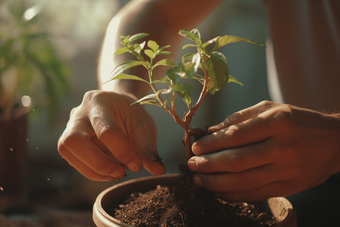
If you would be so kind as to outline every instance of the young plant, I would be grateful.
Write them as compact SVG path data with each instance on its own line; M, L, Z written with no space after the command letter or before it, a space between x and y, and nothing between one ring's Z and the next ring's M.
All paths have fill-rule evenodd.
M145 37L149 35L145 33L141 33L131 36L121 36L121 43L124 47L119 49L114 53L117 55L128 52L134 55L137 59L124 62L116 67L112 72L109 81L117 79L126 79L142 81L149 84L153 92L137 101L131 104L138 103L142 105L147 104L163 107L167 112L171 114L177 124L181 126L185 131L183 139L185 146L187 160L192 156L190 136L195 133L195 129L190 128L191 118L198 109L207 93L214 94L219 90L225 88L229 82L235 82L241 84L237 79L229 75L228 67L226 57L221 53L216 50L232 42L246 42L264 46L250 40L228 35L223 36L219 36L204 43L202 42L200 33L198 29L194 29L190 31L186 30L179 31L180 35L194 42L194 44L185 45L183 48L193 47L197 49L197 53L188 53L182 56L182 61L176 65L171 59L163 59L157 62L153 62L158 55L172 55L172 53L165 50L171 45L160 47L153 39L147 42L148 49L144 49L144 54L150 59L146 61L142 54L146 41L139 44L131 44L137 40ZM192 105L191 91L191 85L187 83L183 83L181 79L191 79L196 80L202 85L202 89L196 103ZM149 80L148 81L134 75L124 74L123 72L133 67L141 65L145 67L148 73ZM175 97L176 93L182 99L187 106L188 110L182 119L177 115L175 104ZM172 67L165 73L167 74L155 80L154 71L157 66L165 66ZM158 90L154 84L163 84L167 87ZM216 45L208 52L207 47L212 44ZM165 94L167 97L163 98Z

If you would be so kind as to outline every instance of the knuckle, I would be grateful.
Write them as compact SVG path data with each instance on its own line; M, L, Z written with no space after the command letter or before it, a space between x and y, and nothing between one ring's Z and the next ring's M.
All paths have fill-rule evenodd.
M275 106L276 105L278 104L268 100L263 100L265 101L262 101L255 106L263 110L264 111L269 109Z
M58 148L57 148L60 155L64 157L68 152L68 151L64 145L65 144L59 143L58 146Z
M76 112L78 108L79 107L74 107L76 108L72 108L72 110L70 112L70 117L74 115Z
M83 99L83 103L85 103L87 105L95 107L103 101L101 100L105 100L108 95L108 92L103 91L93 90L94 91L89 91L85 93Z
M239 127L236 125L231 125L233 126L228 127L225 131L224 133L226 137L230 139L232 141L239 135L240 131Z
M210 163L208 159L202 156L198 158L196 158L196 164L200 170L205 170L210 168Z
M94 99L93 98L94 96L95 98L98 93L98 91L88 91L84 94L83 101L90 100Z
M97 130L97 135L99 140L104 141L108 139L110 139L111 135L111 126L104 123L98 118L100 117L94 117L93 121L93 125Z
M291 131L295 126L296 125L292 114L290 110L290 107L287 106L288 108L275 112L273 118L274 116L274 122L278 128L284 131Z
M223 122L223 124L228 125L233 122L237 121L238 119L242 119L243 115L244 115L244 111L241 110L241 111L234 113L227 117Z
M264 106L266 107L271 106L275 103L273 102L268 100L264 100L260 102L259 105Z
M62 143L59 144L59 147L64 146L66 148L71 148L80 141L82 140L82 136L80 134L76 133L65 133L67 134L63 135L62 139Z

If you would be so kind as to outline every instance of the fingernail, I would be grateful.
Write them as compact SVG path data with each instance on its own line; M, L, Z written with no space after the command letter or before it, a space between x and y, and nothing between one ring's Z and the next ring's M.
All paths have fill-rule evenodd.
M192 158L188 160L188 168L192 171L196 172L199 171L198 165L197 164L196 159L197 158L193 157Z
M115 180L114 178L110 177L105 177L101 179L101 181L106 182L107 182Z
M222 121L222 123L209 127L209 130L214 131L218 130L226 126L225 125Z
M120 168L116 168L114 171L114 172L111 173L110 176L113 177L114 180L120 179L126 176L125 173L126 172L123 172Z
M203 185L203 182L201 178L195 175L194 175L193 179L193 183L196 185L201 186Z
M139 165L134 161L133 161L129 163L128 162L127 167L128 169L133 172L137 172L141 170L142 167Z
M192 150L195 155L200 155L204 153L204 151L201 145L199 145L196 141L192 146Z

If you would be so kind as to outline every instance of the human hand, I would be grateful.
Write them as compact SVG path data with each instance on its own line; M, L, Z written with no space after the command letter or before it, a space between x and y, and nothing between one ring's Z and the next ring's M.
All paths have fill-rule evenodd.
M86 177L92 180L102 181L106 181L119 179L125 176L125 166L133 172L137 172L144 166L152 175L162 175L165 171L165 167L158 155L156 144L157 131L155 123L150 116L141 105L130 105L134 100L132 98L111 92L101 91L90 91L85 94L81 105L72 110L65 130L59 139L58 146L59 153L76 169Z
M264 101L254 106L231 115L220 124L210 128L214 133L204 137L193 144L192 149L195 156L188 161L188 168L196 172L193 178L194 183L202 186L206 189L215 193L220 197L228 201L244 201L253 202L262 200L270 197L285 196L291 195L318 185L324 182L330 176L340 171L340 114L325 114L284 104L280 104Z

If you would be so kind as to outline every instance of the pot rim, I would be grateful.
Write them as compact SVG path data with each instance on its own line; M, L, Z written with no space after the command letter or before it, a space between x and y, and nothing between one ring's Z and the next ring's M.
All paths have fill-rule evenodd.
M125 186L130 184L143 182L146 181L143 185L145 190L150 190L150 187L146 187L151 183L155 184L158 180L163 181L158 184L165 185L170 185L177 180L180 174L167 174L159 176L151 176L128 180L117 184L110 187L101 192L97 197L93 206L93 219L95 223L98 227L115 227L119 226L130 227L134 227L116 219L107 213L105 210L104 198L110 195L110 192L114 190ZM292 226L296 226L296 213L292 205L289 200L283 197L273 197L266 200L269 206L270 210L273 214L279 221L279 223L271 227ZM121 194L126 194L130 192L122 190ZM279 206L278 210L281 212L276 212L273 208L277 208Z

